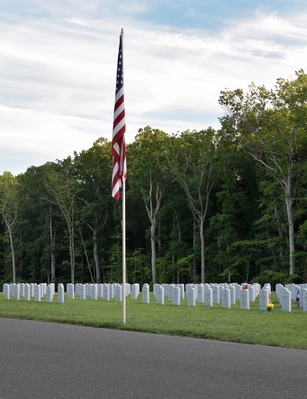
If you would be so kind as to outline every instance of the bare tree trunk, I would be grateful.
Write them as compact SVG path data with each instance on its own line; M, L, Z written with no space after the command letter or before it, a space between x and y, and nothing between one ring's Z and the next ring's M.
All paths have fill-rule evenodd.
M289 276L293 275L295 270L295 257L294 259L295 246L294 225L292 203L293 205L292 196L292 178L293 160L292 151L289 156L287 173L284 178L280 178L275 174L273 175L274 179L278 182L282 189L285 197L286 210L287 214L288 224L289 251ZM277 169L280 170L280 167L275 169L269 165L256 155L251 153L250 153L255 160L258 161L267 168L272 171L276 173ZM277 161L275 159L275 165L277 165Z
M291 179L288 179L289 183L288 184L288 188L285 194L285 199L287 212L288 222L289 247L289 274L290 276L294 274L295 264L294 254L295 250L295 242L294 231L293 212L292 207L291 186Z
M97 236L97 229L93 230L93 253L95 265L96 275L96 282L99 283L101 282L101 277L99 261L98 257L98 253Z
M158 257L161 253L162 244L161 239L161 221L158 221L157 230L158 228L157 248L158 246Z
M154 285L156 282L156 239L156 233L155 235L156 229L156 219L157 218L153 217L151 219L151 256L152 276L152 281Z
M50 217L49 224L50 244L50 263L51 279L51 283L55 283L55 276L56 262L55 249L56 235L53 226L52 211L52 207L50 204Z
M71 283L74 284L75 282L75 253L74 236L74 232L73 227L71 224L69 227L69 245L70 255L71 273Z
M101 275L99 259L98 255L98 251L97 236L98 232L101 228L102 227L106 225L108 217L108 213L106 212L105 218L102 224L102 226L98 227L92 227L92 226L88 224L88 226L92 232L93 244L93 254L95 266L96 275L96 279L97 283L101 283ZM97 221L97 215L95 215L96 223ZM104 280L104 275L103 277L103 282Z
M175 214L175 219L174 228L175 226L177 227L178 237L178 243L180 244L182 240L182 235L179 218L177 214ZM177 266L177 284L181 283L180 282L180 268L181 267ZM173 258L172 256L173 262L173 267L174 269L176 258L175 260L175 255L173 252ZM177 255L177 261L178 259L178 253Z
M12 233L11 224L10 224L6 222L6 223L8 230L10 243L11 251L12 267L13 283L16 283L16 273L15 256L13 241L13 238Z
M161 189L159 183L154 184L152 180L151 173L150 175L150 183L149 192L147 195L145 191L146 190L142 190L142 194L149 219L151 223L151 257L152 277L152 281L154 285L156 282L156 233L157 215L160 209L162 197L165 189L167 185L162 188ZM154 187L155 189L155 194L153 199L153 197Z
M200 239L200 244L201 262L201 283L205 283L205 250L204 231L204 219L202 216L200 219L199 231Z
M277 223L278 234L280 241L281 242L282 242L283 234L282 230L281 221L279 220L277 208L275 203L274 205L274 213L276 217ZM281 260L283 256L283 248L281 243L279 246L279 255L278 253L279 260Z
M88 268L92 283L94 283L95 280L94 279L91 268L89 260L85 243L83 237L82 232L80 226L79 228L79 232L83 247L86 260ZM98 284L98 281L97 282Z
M194 251L196 254L196 249L195 251L196 245L196 223L194 218L193 223L193 245ZM194 255L193 260L193 281L195 284L196 280L196 259Z

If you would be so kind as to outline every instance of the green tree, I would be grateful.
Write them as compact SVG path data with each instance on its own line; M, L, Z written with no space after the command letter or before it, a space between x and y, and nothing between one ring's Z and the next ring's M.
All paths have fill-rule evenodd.
M52 203L53 198L46 189L44 172L45 166L36 167L32 166L23 174L18 176L19 184L19 195L20 205L18 229L22 247L21 260L24 278L33 281L46 281L56 283L56 268L57 257L61 252L61 245L63 230L63 222L58 216L58 207Z
M258 212L257 210L259 194L258 187L258 173L259 167L246 152L244 152L240 143L234 136L229 134L221 129L216 133L216 183L212 194L213 200L213 207L210 213L210 227L207 233L210 241L207 255L210 266L209 272L211 279L222 278L226 278L230 282L242 275L242 262L238 262L238 248L233 245L236 241L247 240L253 240L255 232L254 229L254 224L258 217Z
M230 128L235 134L239 136L247 152L266 169L267 174L277 181L283 193L285 202L288 222L289 264L289 275L294 275L295 265L294 255L295 249L295 242L293 212L293 171L295 164L295 155L301 139L306 133L307 107L307 77L302 70L297 73L297 78L293 81L278 78L274 89L269 90L262 86L257 87L253 84L250 85L248 93L244 94L243 90L239 89L233 91L227 90L221 92L219 101L229 113L220 119L225 130Z
M168 135L162 131L147 126L143 129L140 129L134 143L130 144L127 149L127 153L129 157L129 188L135 193L140 194L144 203L150 223L151 262L152 274L152 282L156 283L157 278L156 269L156 232L159 212L161 208L165 191L171 180L167 167Z
M4 172L2 176L0 176L0 213L5 223L8 233L11 253L12 271L12 275L13 283L16 283L16 261L15 256L14 241L13 228L17 220L18 214L18 185L17 178L14 177L11 172Z
M78 205L77 207L79 186L75 175L74 164L70 157L62 161L58 161L57 163L48 163L44 165L44 176L45 186L50 196L49 202L59 208L60 214L66 222L67 231L67 235L69 243L70 264L71 276L71 282L75 283L75 258L76 254L75 239L77 228L80 221L78 211L77 213Z
M111 244L108 239L103 240L101 236L105 230L105 236L109 236L110 230L105 229L111 225L112 207L113 202L110 191L111 173L111 142L103 138L101 138L94 142L92 147L88 150L84 150L79 154L75 154L75 158L74 162L78 179L80 186L80 190L78 196L83 204L81 211L82 213L82 225L87 227L91 233L91 240L90 238L95 269L95 282L101 283L101 265L102 251L109 252L104 246Z
M215 179L214 165L215 153L214 139L215 135L214 129L209 128L200 132L192 131L184 132L173 140L173 147L169 159L173 176L183 189L185 193L189 207L199 230L201 266L201 282L205 283L205 239L204 230L205 220L208 214L210 197Z

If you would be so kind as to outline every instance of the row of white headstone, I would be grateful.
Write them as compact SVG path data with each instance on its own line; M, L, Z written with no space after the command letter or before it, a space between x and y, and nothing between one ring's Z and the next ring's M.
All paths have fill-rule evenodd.
M179 306L187 296L187 306L196 306L196 303L202 303L206 306L210 307L214 304L222 304L222 308L230 308L239 300L241 309L250 309L250 303L255 301L259 295L260 310L267 310L268 306L271 301L271 285L267 283L261 288L260 284L240 284L235 283L229 284L224 283L222 284L154 284L153 289L153 293L157 304L164 305L165 297L174 305ZM68 283L66 286L66 293L69 299L74 299L75 295L84 300L88 298L95 300L99 298L108 301L114 298L118 301L122 301L122 284L82 284L78 283L76 284ZM18 301L22 296L26 301L32 298L36 301L40 301L46 296L46 302L52 302L55 295L55 285L43 283L39 284L33 283L26 283L14 284L3 284L3 293L4 299L9 299L12 297ZM296 301L302 310L307 313L307 284L296 285L292 284L284 285L276 284L276 292L283 312L291 312L293 302ZM143 303L150 303L150 288L148 284L144 284L140 291L140 284L128 284L127 282L125 289L126 296L131 295L131 299L137 299L141 291ZM65 289L63 284L58 284L57 289L57 302L61 303L65 303Z
M250 309L250 303L254 301L259 295L259 302L260 310L266 310L271 309L267 306L271 303L271 286L268 282L262 287L258 284L240 284L234 283L232 284L188 284L185 288L183 284L168 284L154 285L154 293L157 303L164 304L164 297L167 297L175 305L180 305L180 300L184 299L185 291L187 296L188 306L195 306L197 301L202 303L206 306L213 306L214 303L222 303L222 307L226 308L230 308L232 304L236 304L236 300L240 300L240 309ZM284 286L276 284L276 292L281 306L281 310L285 312L291 312L293 303L296 302L303 311L307 313L307 284L288 284Z
M40 301L46 296L46 302L52 302L56 293L55 288L55 284L39 283L41 284L31 283L24 283L16 284L12 283L10 284L3 284L3 293L4 299L9 299L12 297L16 300L20 300L22 297L28 301L32 298L36 301ZM117 301L122 301L122 285L114 283L115 284L76 284L68 283L66 286L66 293L69 299L74 299L75 295L84 300L88 298L95 300L102 298L107 301L115 297ZM131 294L132 299L137 299L140 292L140 284L126 284L125 291L127 296ZM57 289L57 302L61 303L65 303L65 289L63 284L58 284Z
M220 304L221 302L223 308L231 308L239 299L241 309L250 309L250 302L254 302L258 296L261 290L261 286L258 284L244 284L240 285L236 283L228 284L222 283L224 284L187 284L185 287L184 284L155 284L153 288L153 293L157 303L163 305L164 303L164 298L166 298L175 305L179 306L182 300L187 296L187 306L196 306L196 303L202 303L206 306L212 307L215 304ZM269 289L267 299L268 301L272 289Z
M303 309L304 312L307 312L307 284L288 284L284 286L281 284L277 284L275 288L278 299L280 304L283 311L287 312L291 312L293 302L296 302L298 307Z

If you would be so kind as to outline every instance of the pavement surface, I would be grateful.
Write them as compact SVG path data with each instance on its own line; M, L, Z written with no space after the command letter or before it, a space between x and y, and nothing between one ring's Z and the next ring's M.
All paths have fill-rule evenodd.
M154 399L238 398L307 398L307 351L263 346L222 342L202 339L160 335L32 321L0 318L0 399L84 399L108 398L113 399Z

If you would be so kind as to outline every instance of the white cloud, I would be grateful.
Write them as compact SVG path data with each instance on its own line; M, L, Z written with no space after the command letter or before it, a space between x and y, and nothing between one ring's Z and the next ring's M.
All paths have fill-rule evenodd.
M36 18L0 17L0 103L1 125L0 136L2 150L13 155L15 151L36 157L43 162L63 158L73 153L90 147L95 140L102 136L111 139L112 113L114 98L116 61L120 28L124 27L125 86L127 125L127 141L131 143L139 128L150 125L170 133L190 129L202 129L211 125L218 127L218 118L223 112L218 103L219 92L225 88L247 87L250 82L272 86L278 77L293 78L294 71L303 67L302 60L306 59L307 47L305 22L307 14L282 16L274 12L260 9L244 21L232 17L224 28L210 33L206 30L161 26L135 19L149 7L149 3L129 2L130 15L112 15L118 5L112 6L108 2L91 1L88 8L83 1L65 2L61 9L62 2L41 3L53 17ZM10 168L9 158L5 158L5 165L0 161L0 173ZM19 172L26 170L27 165L21 162Z

